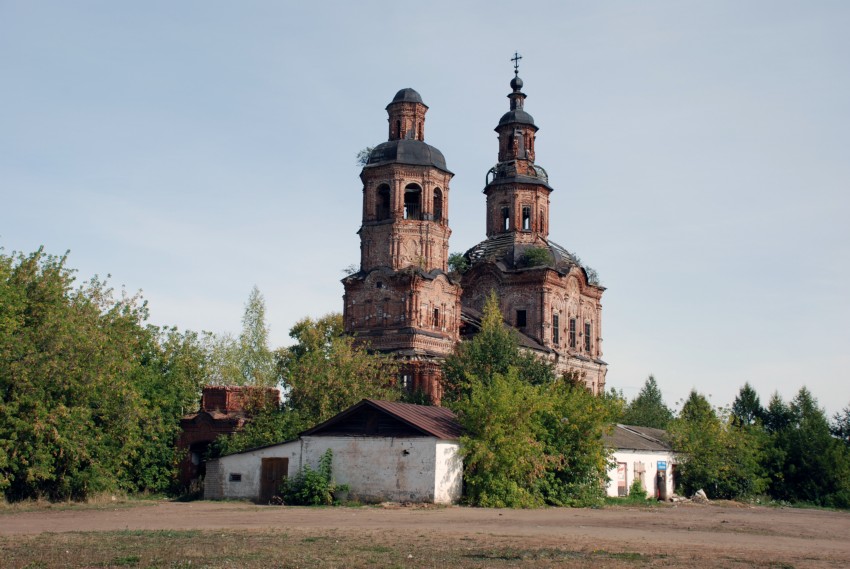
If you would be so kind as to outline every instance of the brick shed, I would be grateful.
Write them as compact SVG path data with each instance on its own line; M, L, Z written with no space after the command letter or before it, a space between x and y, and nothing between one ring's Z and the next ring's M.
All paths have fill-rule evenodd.
M349 485L351 497L369 502L400 501L451 503L458 501L461 495L462 461L459 452L460 427L453 413L445 408L366 399L319 425L302 433L298 439L222 457L208 463L204 492L205 499L243 498L267 504L284 476L293 476L306 464L315 469L321 457L329 448L333 451L333 475L337 483Z

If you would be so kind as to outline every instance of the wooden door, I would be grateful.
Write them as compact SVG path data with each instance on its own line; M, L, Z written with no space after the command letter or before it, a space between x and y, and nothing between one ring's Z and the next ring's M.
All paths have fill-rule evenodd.
M260 486L259 503L266 504L270 502L273 496L279 493L279 489L283 479L287 477L288 473L288 458L263 458L261 464L261 473Z

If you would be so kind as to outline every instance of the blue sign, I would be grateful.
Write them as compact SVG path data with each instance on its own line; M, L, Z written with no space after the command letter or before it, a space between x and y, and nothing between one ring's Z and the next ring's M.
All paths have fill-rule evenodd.
M658 461L657 464L657 470L662 471L666 471L667 467L667 465L666 461Z

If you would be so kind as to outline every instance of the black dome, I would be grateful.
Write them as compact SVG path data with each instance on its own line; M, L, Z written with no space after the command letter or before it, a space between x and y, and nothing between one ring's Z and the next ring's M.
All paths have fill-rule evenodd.
M517 109L508 112L503 115L499 121L499 126L511 123L518 123L534 125L534 119L530 114L521 109Z
M384 142L373 149L369 156L366 166L370 166L391 163L397 163L415 165L432 166L444 171L448 172L443 154L437 149L422 141L406 139Z
M412 88L405 88L398 91L394 97L391 103L404 102L408 102L419 103L424 104L420 94Z

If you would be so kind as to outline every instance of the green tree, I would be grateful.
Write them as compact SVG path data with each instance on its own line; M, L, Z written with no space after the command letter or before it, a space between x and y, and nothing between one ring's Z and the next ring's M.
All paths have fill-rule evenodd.
M262 387L273 387L279 384L280 380L274 354L268 345L269 330L265 320L265 301L258 288L254 286L245 305L242 321L242 328L239 337L235 339L227 333L218 335L207 333L204 340L209 362L209 372L208 383L222 385L244 385Z
M603 435L607 433L621 410L618 401L593 395L582 384L577 384L566 378L560 378L552 382L537 386L547 404L537 415L539 438L544 444L544 451L547 457L547 467L540 489L546 503L559 506L588 506L597 504L604 498L605 490L601 481L605 478L608 469L609 453L604 444Z
M383 355L369 352L365 346L356 344L354 338L344 334L341 315L335 312L317 320L309 318L302 319L290 330L290 336L297 342L292 346L278 350L277 356L287 400L286 411L297 413L305 428L326 420L364 398L387 400L398 400L403 392L397 382L398 366L394 361Z
M527 383L538 384L550 383L555 380L554 370L548 362L529 353L520 351L516 331L504 325L497 298L494 292L488 299L483 313L480 331L474 336L473 340L459 344L454 353L447 358L443 366L443 403L449 405L467 393L478 380L487 384L496 374L506 375L511 367L515 367L520 378Z
M546 503L563 505L594 503L602 496L602 483L607 467L607 453L602 441L602 433L610 423L613 409L619 409L606 399L592 396L574 376L556 377L550 364L520 350L514 332L504 325L496 296L491 296L485 307L480 332L469 341L460 345L453 356L447 359L444 369L445 385L444 402L456 411L466 433L461 442L464 456L465 499L471 504L486 506L531 507Z
M266 387L275 387L279 381L274 356L268 345L269 330L265 320L265 301L258 288L254 285L247 301L242 321L242 331L239 337L239 347L241 375L247 385Z
M661 429L665 429L673 417L673 413L664 402L662 394L653 375L649 375L644 385L636 397L626 407L621 418L622 423L629 425L641 426Z
M456 253L449 254L448 265L450 272L455 272L461 274L465 273L469 268L469 262L463 253Z
M825 506L850 507L850 455L846 446L832 436L826 415L808 389L803 387L786 408L784 427L772 429L772 440L775 451L774 459L771 463L771 495L782 500L811 503Z
M732 421L726 413L719 415L702 394L692 391L684 405L678 418L671 422L669 429L673 446L679 455L679 482L685 493L690 494L702 488L712 498L739 498L763 493L767 486L767 481L762 467L763 451L763 439L759 437L757 432L734 428Z
M519 378L516 368L510 368L506 374L495 372L485 383L470 377L470 389L454 404L465 434L460 438L464 460L464 476L465 498L470 504L487 507L535 507L543 504L543 498L537 487L545 473L547 460L539 434L535 415L547 405L538 388Z
M831 431L833 435L843 442L846 446L850 447L850 404L839 413L836 413L833 417L833 423L831 427Z
M41 496L53 499L84 498L94 492L112 490L164 490L170 483L176 458L173 447L181 405L197 394L198 364L196 345L192 340L142 325L147 316L147 306L138 295L118 294L97 278L75 287L74 271L66 267L67 257L47 256L41 249L31 255L0 256L0 458L0 489L10 501Z
M763 421L765 413L765 411L761 405L759 397L757 393L747 381L744 386L741 388L732 405L732 415L736 422L741 425L754 425Z

